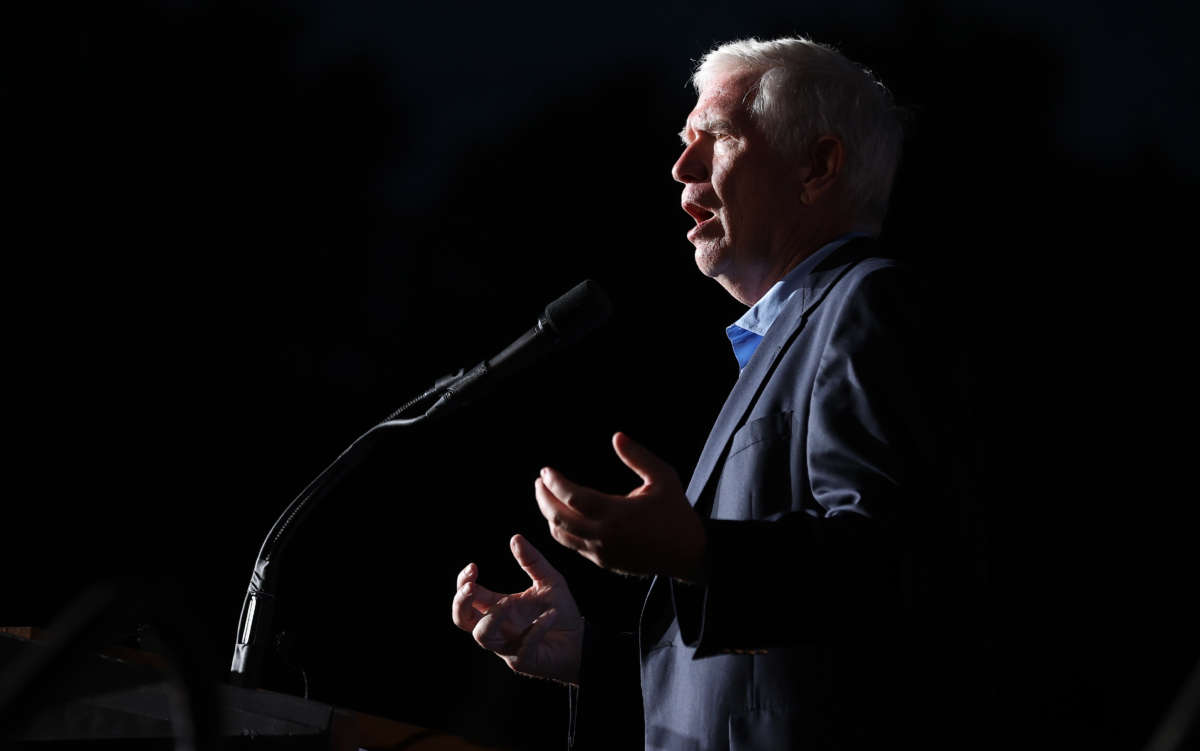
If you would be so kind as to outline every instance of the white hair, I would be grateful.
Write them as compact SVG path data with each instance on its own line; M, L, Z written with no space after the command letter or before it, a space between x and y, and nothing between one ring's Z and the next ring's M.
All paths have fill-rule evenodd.
M899 112L889 91L872 72L850 60L832 47L801 37L761 41L753 38L729 42L711 50L700 62L691 80L699 94L718 76L739 73L758 74L758 79L746 95L749 113L759 123L772 146L788 157L807 161L808 151L818 137L830 135L840 139L845 152L843 191L859 227L878 230L884 218L900 155L902 134Z

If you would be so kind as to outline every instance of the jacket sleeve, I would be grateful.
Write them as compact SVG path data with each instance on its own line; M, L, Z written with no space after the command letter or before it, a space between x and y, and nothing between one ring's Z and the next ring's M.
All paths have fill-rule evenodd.
M794 433L804 432L806 487L792 488L791 511L762 519L740 520L707 519L706 579L702 586L672 581L672 597L683 641L696 648L695 657L843 638L870 638L882 623L897 623L910 597L909 557L911 532L921 514L922 490L935 453L936 417L930 360L912 278L900 267L882 267L862 276L847 293L821 303L834 306L822 328L823 343L805 423L790 426ZM771 488L789 488L788 481L768 483Z
M569 687L568 750L573 751L598 751L602 749L639 748L643 743L642 713L638 651L636 633L611 631L586 620L579 683Z

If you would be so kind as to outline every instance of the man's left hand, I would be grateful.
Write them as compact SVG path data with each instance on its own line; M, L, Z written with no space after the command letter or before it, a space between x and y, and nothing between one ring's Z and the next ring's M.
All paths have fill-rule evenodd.
M613 436L614 450L621 461L642 479L643 484L624 496L606 494L574 483L552 468L543 468L535 484L535 493L540 510L549 523L551 534L559 543L578 552L601 567L626 573L667 575L685 581L698 582L702 579L706 536L701 520L689 503L676 472L666 463L621 432Z

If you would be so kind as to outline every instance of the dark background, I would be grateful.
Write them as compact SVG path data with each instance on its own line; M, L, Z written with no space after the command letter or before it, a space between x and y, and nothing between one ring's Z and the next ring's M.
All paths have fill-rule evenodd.
M1194 621L1196 488L1191 476L1190 280L1200 151L1196 144L1194 15L1151 4L926 1L795 4L418 5L312 0L305 2L88 3L3 11L6 368L10 384L0 620L6 625L45 625L88 585L116 576L164 576L183 592L224 673L245 584L262 535L288 500L362 431L441 375L491 355L535 322L544 304L586 277L606 287L618 310L609 327L472 410L415 439L397 438L307 521L290 552L277 625L293 633L316 699L515 748L559 747L566 726L565 690L514 676L450 623L455 574L472 559L497 590L526 586L506 547L512 532L526 533L567 575L586 615L620 626L634 622L645 582L608 575L553 543L532 499L531 481L546 463L597 487L623 492L634 482L608 448L611 432L623 429L688 474L736 371L723 331L741 308L695 270L670 169L693 96L686 84L692 61L721 40L802 33L835 45L882 76L913 118L885 236L888 249L925 269L943 293L958 390L968 397L961 459L987 512L990 625L999 658L993 683L997 722L979 735L1014 737L1024 746L1140 747L1200 653ZM300 678L277 667L268 685L299 694Z

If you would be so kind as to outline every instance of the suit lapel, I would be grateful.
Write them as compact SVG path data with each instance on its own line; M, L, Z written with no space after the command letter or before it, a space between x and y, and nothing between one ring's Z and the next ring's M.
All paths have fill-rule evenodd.
M739 377L720 412L703 449L687 489L687 495L694 507L701 499L716 468L722 459L733 433L741 426L784 352L801 329L810 311L822 301L828 291L841 277L876 247L873 238L860 238L847 243L829 256L808 274L787 306L772 325Z
M722 461L732 436L744 421L783 354L802 328L808 315L824 298L837 281L859 262L874 253L877 243L871 238L859 238L844 245L819 264L802 282L796 294L771 327L744 370L727 399L706 442L687 489L687 497L702 515L707 515L708 509L698 503L708 492L711 478ZM643 654L656 643L669 626L673 612L670 606L669 589L664 585L663 577L655 577L651 582L643 607L639 628L639 638Z

